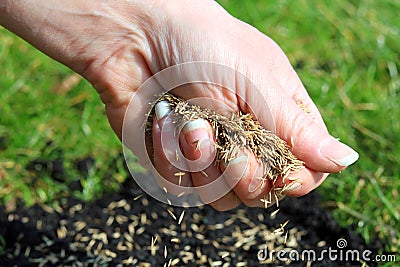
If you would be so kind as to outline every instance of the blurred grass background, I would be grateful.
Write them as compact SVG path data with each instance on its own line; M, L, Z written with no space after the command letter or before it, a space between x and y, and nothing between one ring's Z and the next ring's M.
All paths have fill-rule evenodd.
M351 146L361 154L359 161L340 174L333 174L317 189L324 199L324 205L333 210L335 217L344 226L355 226L368 242L377 236L384 240L388 251L399 252L400 212L399 190L400 186L400 80L399 76L400 44L399 1L382 0L346 1L311 1L299 0L263 1L219 0L221 4L233 15L251 24L274 39L285 51L321 112L332 134ZM115 190L127 175L120 154L122 149L120 143L108 125L102 104L95 92L88 83L61 65L53 61L4 29L0 29L0 193L1 203L12 209L20 198L28 204L39 202L48 202L68 192L88 200L110 190Z

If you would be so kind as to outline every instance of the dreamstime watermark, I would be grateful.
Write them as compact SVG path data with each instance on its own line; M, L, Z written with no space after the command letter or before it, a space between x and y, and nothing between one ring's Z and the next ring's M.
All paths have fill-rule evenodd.
M268 250L267 245L264 246L264 249L260 249L257 254L258 260L261 261L268 261L272 262L276 261L287 262L287 261L294 262L302 261L309 262L322 261L327 260L331 261L352 262L394 262L397 260L395 254L384 254L378 255L367 249L362 251L354 249L346 249L348 240L341 238L336 241L336 248L329 247L320 251L312 249L307 249L300 251L293 249Z

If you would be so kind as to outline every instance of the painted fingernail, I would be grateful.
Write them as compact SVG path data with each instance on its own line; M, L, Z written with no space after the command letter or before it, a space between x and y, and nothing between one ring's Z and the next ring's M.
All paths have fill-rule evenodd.
M170 113L171 111L171 107L168 101L164 100L159 102L158 102L155 107L155 112L158 120L162 119L164 117Z
M320 153L325 157L336 164L340 166L346 167L352 164L357 161L359 157L358 153L348 146L340 142L336 139L332 137L330 137L324 142L322 144L320 148Z

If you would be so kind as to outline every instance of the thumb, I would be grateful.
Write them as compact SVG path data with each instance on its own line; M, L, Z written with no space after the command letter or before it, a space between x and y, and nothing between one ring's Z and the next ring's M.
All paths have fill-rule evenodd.
M282 101L279 115L276 120L276 128L277 134L288 142L294 155L305 162L306 166L311 169L318 172L338 172L357 161L359 154L348 146L342 143L328 133L325 127L319 123L303 110L291 99L287 99Z

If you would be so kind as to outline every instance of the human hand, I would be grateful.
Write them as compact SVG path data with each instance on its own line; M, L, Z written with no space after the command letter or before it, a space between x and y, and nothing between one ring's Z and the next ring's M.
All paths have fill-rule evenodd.
M26 27L12 25L8 26L48 54L80 73L93 84L105 104L108 118L113 129L122 140L123 120L129 106L134 105L136 114L130 116L130 134L135 137L143 135L141 125L152 95L144 90L139 90L140 86L149 78L160 71L176 64L197 61L211 62L225 66L245 75L249 80L225 80L220 77L221 84L230 84L232 90L224 90L217 86L192 84L179 87L172 91L176 95L188 99L200 97L211 98L224 104L201 103L224 114L234 112L253 113L265 128L275 130L276 134L290 145L292 153L305 162L305 169L290 176L296 181L285 194L296 196L304 195L318 186L327 177L327 173L340 171L357 160L358 154L329 135L321 116L282 50L269 38L252 27L232 17L213 1L190 2L182 1L155 2L125 1L116 4L104 1L92 8L82 7L74 1L69 2L68 6L48 7L46 3L39 1L36 6L42 5L38 13L43 22L40 29L26 31ZM247 151L241 151L248 156L245 161L242 156L231 163L232 168L226 174L225 166L209 165L205 170L207 177L198 171L182 175L181 186L191 184L196 187L212 182L225 171L226 183L230 184L229 178L235 180L234 189L209 205L219 210L232 209L242 202L250 206L265 206L260 200L271 191L272 183L266 183L261 186L254 177L260 176L261 168L252 154ZM179 143L184 156L192 161L201 158L205 163L213 158L211 141L197 148L192 144L198 140L213 140L211 126L203 121L195 121L185 127L179 137ZM168 112L168 105L156 105L156 118L153 125L154 165L160 175L172 183L178 183L174 174L180 170L172 165L161 145L161 129L171 127L164 123ZM145 165L151 163L146 158L144 148L133 139L130 147ZM264 114L267 102L271 117ZM207 192L200 192L201 197L207 200ZM298 106L301 102L309 113ZM39 14L47 10L47 17ZM158 179L162 186L164 180ZM210 73L199 73L206 76ZM58 29L55 34L52 29ZM132 103L131 98L137 99Z

